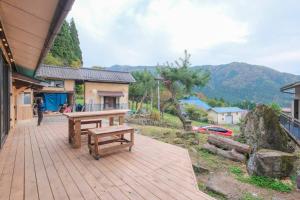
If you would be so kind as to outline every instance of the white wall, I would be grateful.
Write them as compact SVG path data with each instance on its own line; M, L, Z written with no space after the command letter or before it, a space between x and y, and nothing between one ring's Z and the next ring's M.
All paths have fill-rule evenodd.
M235 124L239 123L242 117L242 112L223 113L217 113L214 111L210 110L209 112L208 110L208 117L209 121L212 121L217 124L227 124L227 122L225 120L226 115L231 115L233 120L233 124Z

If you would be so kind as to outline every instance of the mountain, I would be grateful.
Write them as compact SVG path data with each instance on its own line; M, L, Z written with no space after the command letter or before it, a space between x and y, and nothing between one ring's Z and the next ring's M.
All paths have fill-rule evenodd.
M257 103L265 103L276 102L284 106L289 106L291 102L292 94L284 94L280 92L280 88L285 85L296 81L300 81L300 76L287 73L283 73L272 69L268 67L237 62L219 65L192 66L192 70L206 70L210 72L211 78L208 84L203 88L197 88L196 90L203 93L209 97L223 98L227 101L232 103L246 100L253 101ZM152 72L156 72L156 67L152 66L129 66L115 65L107 69L113 70L134 72L132 71L138 71L146 69Z

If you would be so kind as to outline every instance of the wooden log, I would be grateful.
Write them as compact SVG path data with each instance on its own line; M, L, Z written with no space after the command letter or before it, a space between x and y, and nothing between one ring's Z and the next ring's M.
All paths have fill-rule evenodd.
M239 142L235 141L231 139L220 136L214 135L210 134L212 135L209 135L208 140L209 143L214 145L223 149L230 150L231 150L235 149L237 152L242 153L247 153L247 154L251 153L251 149L249 145L243 144Z
M214 154L216 154L228 159L235 161L241 162L245 162L246 158L244 155L239 153L234 150L224 150L217 147L211 144L207 143L203 145L202 148Z

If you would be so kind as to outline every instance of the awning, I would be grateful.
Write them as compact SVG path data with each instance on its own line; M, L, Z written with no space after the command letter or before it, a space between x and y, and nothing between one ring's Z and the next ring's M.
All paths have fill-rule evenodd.
M13 73L12 77L13 79L13 85L18 89L22 87L24 87L36 89L42 89L44 86L40 83L41 82L37 80L23 75L18 73Z
M99 91L97 92L99 96L104 96L115 97L119 97L124 96L123 92L119 91L113 91L115 92L111 91Z

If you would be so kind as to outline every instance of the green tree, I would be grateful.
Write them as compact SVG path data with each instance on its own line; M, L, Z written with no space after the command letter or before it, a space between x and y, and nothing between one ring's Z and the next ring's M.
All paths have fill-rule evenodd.
M48 54L45 58L44 61L45 64L61 66L79 67L82 66L82 55L77 31L74 20L73 18L70 23L70 24L65 20L62 25L60 30L57 36L54 41L49 53Z
M129 89L129 99L136 103L136 106L139 101L139 105L137 106L136 107L138 113L142 107L143 103L146 99L151 93L151 89L152 91L155 85L155 81L153 75L149 72L145 70L146 71L141 71L133 72L132 74L136 81L135 83L130 84Z
M274 102L273 102L268 105L271 109L275 111L275 113L279 116L281 114L282 110L281 106L278 104Z
M80 48L80 43L77 30L74 20L74 18L72 18L70 24L70 34L72 39L73 45L72 44L74 54L75 56L81 63L82 65L82 52Z
M185 50L183 59L181 58L173 63L167 63L163 66L159 66L158 69L160 75L163 79L163 83L166 88L171 94L171 98L166 101L170 102L176 109L176 113L182 123L184 128L187 120L180 105L179 99L186 95L186 96L191 94L193 88L197 86L199 87L204 86L208 81L210 76L209 73L202 71L198 71L196 72L190 69L191 64L190 59L191 55Z

